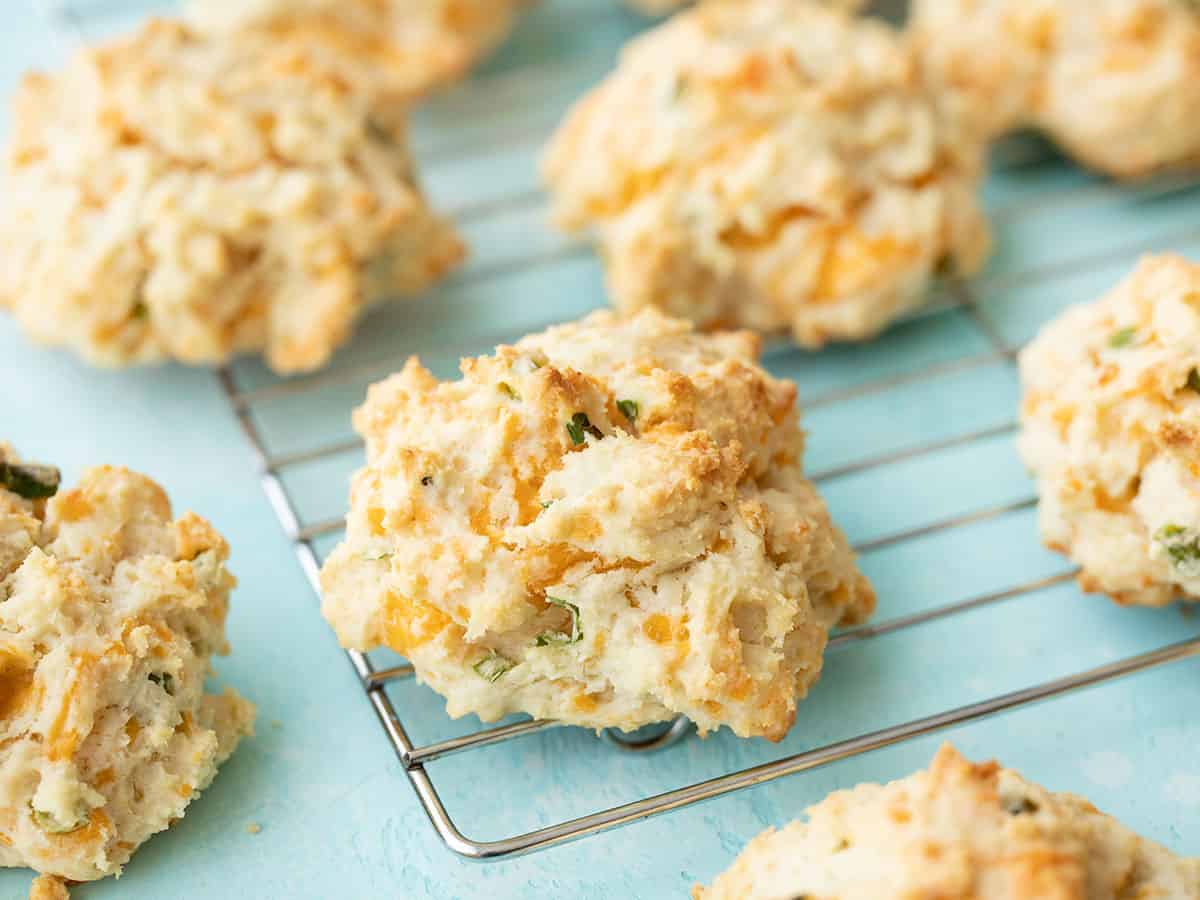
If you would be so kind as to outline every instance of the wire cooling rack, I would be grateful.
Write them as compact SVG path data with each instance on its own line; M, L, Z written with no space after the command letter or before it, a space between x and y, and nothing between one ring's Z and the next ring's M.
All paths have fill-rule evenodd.
M1022 515L1030 533L1036 499L1028 481L1012 474L1016 354L1038 325L1070 302L1092 298L1129 269L1138 253L1154 250L1200 251L1200 179L1163 178L1126 188L1079 173L1036 139L1020 138L999 147L985 194L998 235L993 265L978 280L941 285L927 308L898 325L873 345L806 354L777 343L764 356L769 370L798 380L810 439L809 469L864 560ZM321 560L339 536L347 475L361 460L361 443L348 432L349 413L368 383L396 369L413 350L431 354L434 372L449 377L456 356L489 352L491 346L600 306L603 299L599 268L586 245L548 232L535 173L535 155L568 103L611 66L617 46L641 27L637 20L600 0L561 0L530 16L510 48L473 80L416 113L413 143L436 206L453 214L473 244L474 260L420 305L391 307L368 318L354 344L323 372L282 381L249 360L220 370L216 376L252 451L262 487L315 593ZM433 826L450 850L482 861L532 852L927 734L1200 655L1200 626L1179 627L1188 635L1058 677L794 752L648 796L495 840L475 840L464 835L447 810L431 772L433 762L522 738L533 740L555 723L517 720L420 743L409 736L429 713L428 704L404 704L390 690L414 676L411 666L387 653L347 653L362 688ZM894 561L871 572L881 597L879 621L835 634L827 652L839 655L964 614L1007 604L1069 584L1075 573L1057 557L1039 560L1034 578L1014 570L1001 588L963 595L957 584L919 609L888 615L889 586L902 574ZM79 0L70 5L35 4L67 45L127 26L155 5ZM646 736L603 735L618 749L643 752L665 748L688 735L689 724L679 719ZM907 498L922 483L918 517L878 500L877 485L885 482ZM981 465L958 489L938 484L941 472ZM856 434L863 420L879 421L881 409L889 433ZM804 730L810 700L801 706L796 729Z

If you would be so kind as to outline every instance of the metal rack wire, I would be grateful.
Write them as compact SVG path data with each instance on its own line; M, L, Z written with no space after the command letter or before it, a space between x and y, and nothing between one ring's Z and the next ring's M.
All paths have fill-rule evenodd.
M372 706L412 786L438 834L451 850L473 860L492 860L536 851L968 722L1054 698L1169 663L1200 656L1200 636L1037 684L856 736L499 840L481 841L464 836L447 811L427 764L448 756L467 753L556 727L554 722L529 721L486 728L458 737L420 745L411 739L400 710L384 688L415 673L409 664L378 666L366 653L347 652L366 701ZM333 440L300 452L273 453L254 417L255 410L284 397L302 397L321 388L366 377L389 361L378 359L262 386L241 389L231 368L221 369L216 376L251 450L263 490L314 592L319 593L319 558L313 542L341 530L340 518L305 522L283 478L287 470L358 448L358 440ZM1006 340L983 313L973 284L953 281L932 306L933 312L954 308L964 312L987 341L987 350L950 361L928 364L907 373L828 390L803 398L807 410L839 404L909 382L918 382L998 363L1014 366L1019 347ZM842 654L877 638L985 607L1001 604L1072 580L1074 572L1063 572L910 614L843 631L831 639L827 652ZM1014 433L1017 425L1014 419L962 434L880 454L813 473L813 480L822 486L851 475ZM858 542L858 552L871 551L996 518L1035 506L1035 496L971 511ZM1034 283L1078 271L1164 243L1161 238L1028 269L1007 278L1010 283ZM1040 206L1085 202L1105 185L1087 184L992 211L999 226ZM621 749L641 752L662 749L686 736L690 726L682 718L642 740L607 734L610 741ZM540 204L538 195L518 189L506 197L458 210L460 220L486 217L516 206ZM66 7L35 2L57 33L81 39L79 19ZM589 252L582 244L565 244L561 249L506 262L505 269L540 266L565 254ZM1194 181L1162 178L1147 190L1167 193L1194 187ZM1200 227L1167 236L1166 243L1200 240ZM1022 151L1000 165L1028 165L1038 159ZM485 280L497 273L481 267L468 277ZM518 338L518 334L496 335L496 341Z

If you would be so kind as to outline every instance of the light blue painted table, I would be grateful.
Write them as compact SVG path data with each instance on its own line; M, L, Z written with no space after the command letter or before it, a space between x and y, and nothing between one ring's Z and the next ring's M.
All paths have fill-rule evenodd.
M80 897L163 897L673 898L725 867L746 840L769 824L782 823L835 787L901 776L926 763L940 736L913 741L521 859L484 865L460 861L436 839L330 631L259 486L245 439L212 373L178 368L98 374L63 354L31 348L6 319L0 321L4 421L0 432L32 457L59 462L71 480L90 462L121 462L151 474L167 486L179 509L196 509L228 535L240 584L228 627L234 655L218 664L219 675L260 704L260 728L181 823L140 850L122 879L79 888ZM1030 488L1011 446L1018 386L1011 365L997 349L1023 343L1048 316L1109 286L1146 248L1200 252L1200 191L1172 182L1123 189L1092 179L1031 141L1008 144L985 193L996 215L997 249L991 268L972 287L982 319L946 299L869 346L809 354L780 349L768 361L773 370L800 382L811 438L808 465L853 541L870 546L861 561L878 586L880 623L1063 573L1067 565L1038 546ZM251 393L253 420L274 455L317 449L350 437L349 412L368 384L417 351L440 375L452 374L457 357L603 304L601 275L593 255L549 231L534 187L537 149L569 101L610 67L616 48L642 25L604 0L561 0L529 16L511 44L472 81L418 113L414 138L435 201L458 215L475 251L470 264L424 303L379 311L335 362L337 376L296 394L272 395L275 378L250 360L234 367L237 389ZM1181 610L1127 611L1059 584L830 652L825 676L782 745L740 741L724 734L644 758L620 754L579 729L555 730L429 765L451 813L467 834L480 840L517 833L1200 635L1200 619ZM1200 855L1200 661L1179 663L948 732L970 756L995 756L1051 787L1077 791L1177 851ZM0 33L0 81L6 89L28 65L53 65L68 47L18 0L8 0ZM282 471L305 524L340 516L356 450ZM448 720L432 692L407 681L389 689L415 741L425 743L475 730L478 722ZM76 0L76 11L90 39L127 27L151 9L144 0ZM0 896L22 896L29 873L0 873ZM324 554L336 535L316 542Z

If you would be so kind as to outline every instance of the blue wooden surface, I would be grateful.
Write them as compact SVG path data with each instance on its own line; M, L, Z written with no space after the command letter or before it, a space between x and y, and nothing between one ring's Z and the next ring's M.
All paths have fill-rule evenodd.
M150 473L166 485L179 509L196 509L228 535L240 584L228 626L234 655L218 664L219 675L260 704L260 727L180 824L139 850L123 878L78 889L88 898L393 896L409 898L682 897L694 881L711 879L759 829L785 821L835 787L897 777L925 764L940 737L908 743L520 860L484 865L463 862L444 849L423 816L261 493L245 442L212 373L177 368L98 374L64 354L33 348L2 318L0 349L5 415L1 433L29 456L59 462L70 479L91 462L119 462ZM265 389L253 416L273 454L315 449L351 436L348 414L369 384L416 351L441 375L452 375L459 356L604 304L600 269L587 249L548 230L536 188L537 149L569 101L610 67L617 46L643 24L605 0L558 0L529 16L513 41L476 78L417 113L414 138L434 200L458 214L474 249L471 263L423 302L380 310L333 365L346 378L291 396L271 398L277 379L252 360L234 367L240 389ZM1200 633L1200 619L1181 610L1123 610L1064 585L831 652L824 678L804 705L793 733L779 746L720 735L647 758L619 755L584 731L562 729L430 764L430 771L458 825L473 839L501 837L1099 664ZM953 442L1013 422L1017 397L1015 373L967 311L942 307L898 326L870 345L809 354L778 348L768 365L801 386L813 473L945 440L946 449L828 480L822 490L853 541L868 541L1028 498L1033 492L1006 433ZM1078 792L1175 850L1200 855L1200 661L1171 666L949 733L971 756L995 756L1049 786ZM997 219L997 255L974 287L987 322L1004 340L1019 344L1065 305L1097 296L1147 248L1200 253L1200 190L1174 185L1113 186L1033 147L1034 161L995 172L985 191ZM1067 565L1038 545L1033 510L1025 509L867 552L861 562L880 590L879 622L1060 573ZM306 523L339 516L358 450L286 468L283 476ZM68 46L17 0L0 28L0 82L6 90L25 67L54 65ZM405 682L390 689L414 740L425 742L475 730L475 720L450 721L432 691ZM89 39L128 27L154 7L143 0L76 0ZM28 873L2 872L0 896L22 896Z

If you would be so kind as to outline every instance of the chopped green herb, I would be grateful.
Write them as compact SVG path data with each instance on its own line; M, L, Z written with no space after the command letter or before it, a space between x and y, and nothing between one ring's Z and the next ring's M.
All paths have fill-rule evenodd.
M590 435L599 440L604 437L603 433L591 423L586 413L580 412L573 415L572 420L566 424L566 428L572 441L575 445L583 445L586 441L585 435Z
M688 78L685 74L679 73L673 77L670 89L669 98L669 103L675 103L682 99L688 88Z
M580 614L577 606L564 600L547 595L546 599L551 604L567 610L571 617L571 628L569 633L549 631L540 633L536 639L536 646L540 647L551 646L564 646L576 643L582 640L583 635L580 622Z
M630 423L636 422L640 412L639 404L635 401L627 399L617 401L617 406L620 411Z
M367 561L379 561L391 558L393 554L389 551L369 551L362 554L362 558Z
M535 353L529 355L520 357L517 362L524 374L528 374L538 370L548 363L548 358L540 353Z
M131 313L131 318L135 320L141 320L147 317L149 311L147 305L142 301L137 301L132 308Z
M51 497L57 493L61 480L61 473L56 467L0 462L0 486L26 499L41 499Z
M494 683L515 666L515 663L493 651L486 657L475 664L473 668L478 675L489 682Z
M1200 369L1192 368L1188 374L1186 382L1186 387L1195 392L1200 393Z
M1155 533L1154 538L1168 558L1174 572L1181 577L1190 579L1200 577L1200 530L1189 528L1176 524L1166 524Z
M37 809L31 803L30 807L32 819L39 829L48 834L65 834L81 829L90 823L90 815L86 811L79 815L73 823L62 823L53 813Z
M174 690L175 686L173 676L169 673L164 672L162 673L150 673L148 679L152 682L158 685L169 695L174 696Z
M540 505L541 505L542 509L547 509L551 507L554 503L553 499L548 501L542 501Z
M431 486L434 482L434 478L430 475L426 475L421 478L421 484L426 487Z
M506 382L501 382L498 386L501 391L512 399L518 401L522 399L518 391L510 384Z
M1021 796L1010 796L1001 798L1001 802L1006 812L1012 815L1032 814L1037 812L1039 808L1035 802L1027 797Z
M1133 327L1127 327L1114 332L1110 337L1108 343L1111 348L1116 349L1122 349L1130 346L1135 343L1137 335L1137 330Z

